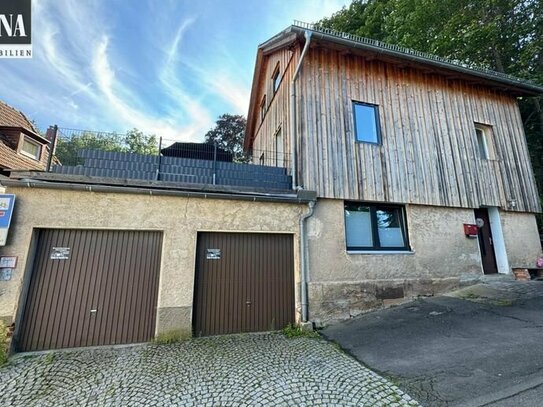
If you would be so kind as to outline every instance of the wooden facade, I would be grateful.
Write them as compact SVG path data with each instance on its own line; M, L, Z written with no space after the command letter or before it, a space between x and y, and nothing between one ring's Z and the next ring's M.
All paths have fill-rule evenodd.
M317 191L319 197L351 200L407 203L468 208L495 206L505 209L526 212L540 212L539 201L516 97L502 90L477 83L477 77L468 81L461 75L444 75L415 66L394 63L321 45L310 48L303 62L303 68L297 80L297 139L299 183L306 189ZM268 101L268 111L262 122L254 127L254 149L274 150L274 137L279 127L284 128L285 152L289 147L289 76L293 71L295 54L284 47L265 57L262 66L265 71L257 88L269 94L270 79L277 60L288 61L287 54L292 57L276 97ZM381 134L381 145L356 142L354 133L353 100L378 105ZM491 127L490 143L493 154L488 161L480 157L475 130L476 123Z

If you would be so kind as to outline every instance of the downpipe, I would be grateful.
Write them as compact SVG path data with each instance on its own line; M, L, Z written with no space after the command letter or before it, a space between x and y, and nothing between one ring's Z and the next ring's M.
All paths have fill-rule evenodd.
M308 50L312 33L309 31L305 31L305 35L306 41L303 49L290 85L290 131L291 141L290 145L291 149L292 165L292 189L296 190L298 186L297 175L297 155L296 146L297 142L296 135L297 120L296 115L296 87L295 83L298 75L301 69L303 60Z
M307 262L308 253L305 225L307 219L313 216L316 201L310 201L308 204L309 211L305 215L300 218L300 240L301 274L301 309L302 313L301 317L303 323L308 322L308 278L309 276Z

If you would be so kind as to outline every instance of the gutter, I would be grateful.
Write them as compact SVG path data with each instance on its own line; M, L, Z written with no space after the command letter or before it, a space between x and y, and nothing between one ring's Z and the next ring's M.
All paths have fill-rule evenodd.
M402 59L458 72L472 76L483 78L491 82L513 87L526 92L534 96L539 95L543 93L543 87L534 83L505 74L483 68L463 66L455 61L449 60L426 53L407 49L403 47L382 43L382 42L348 34L325 29L320 30L308 24L299 22L295 22L291 27L292 31L300 34L304 33L307 37L308 30L316 39L343 45L350 48L355 48L373 51L377 54L387 55Z
M297 142L296 137L296 129L297 125L296 114L296 89L295 82L302 66L303 60L309 48L312 32L306 29L305 34L306 41L291 82L290 97L290 129L291 143L292 171L292 189L295 190L298 188L297 175L297 163L296 146Z
M305 221L313 215L316 202L315 200L308 202L309 211L305 215L300 218L300 240L301 274L301 293L302 323L308 322L308 288L309 274L307 264L307 248L305 226Z
M141 194L139 195L162 196L190 197L206 199L214 199L237 200L257 202L305 203L310 202L312 198L311 193L298 195L299 194L281 195L245 194L220 193L212 192L189 191L154 189L149 188L112 186L108 185L50 182L27 180L12 180L8 179L0 181L0 185L11 187L35 188L95 192L108 193Z

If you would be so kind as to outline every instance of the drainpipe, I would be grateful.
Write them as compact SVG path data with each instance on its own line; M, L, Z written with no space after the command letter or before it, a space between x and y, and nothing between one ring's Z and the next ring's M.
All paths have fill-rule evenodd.
M302 322L308 322L308 280L307 253L307 249L305 227L305 221L309 218L314 214L315 201L308 202L309 211L305 215L300 218L300 252L301 262L301 298L302 318Z
M290 85L290 127L291 143L292 171L292 189L297 189L297 167L296 144L296 129L297 125L296 116L296 89L295 82L301 69L304 57L309 48L310 41L312 33L309 31L305 31L305 35L306 41Z

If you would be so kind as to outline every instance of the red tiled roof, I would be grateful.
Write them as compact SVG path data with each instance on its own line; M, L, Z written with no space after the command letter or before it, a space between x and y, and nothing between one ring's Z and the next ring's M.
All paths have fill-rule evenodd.
M0 127L20 127L39 135L39 133L32 123L23 113L1 101L0 102Z
M36 161L18 154L14 150L7 146L0 140L0 169L33 170L45 170L46 166L43 161L41 162Z

